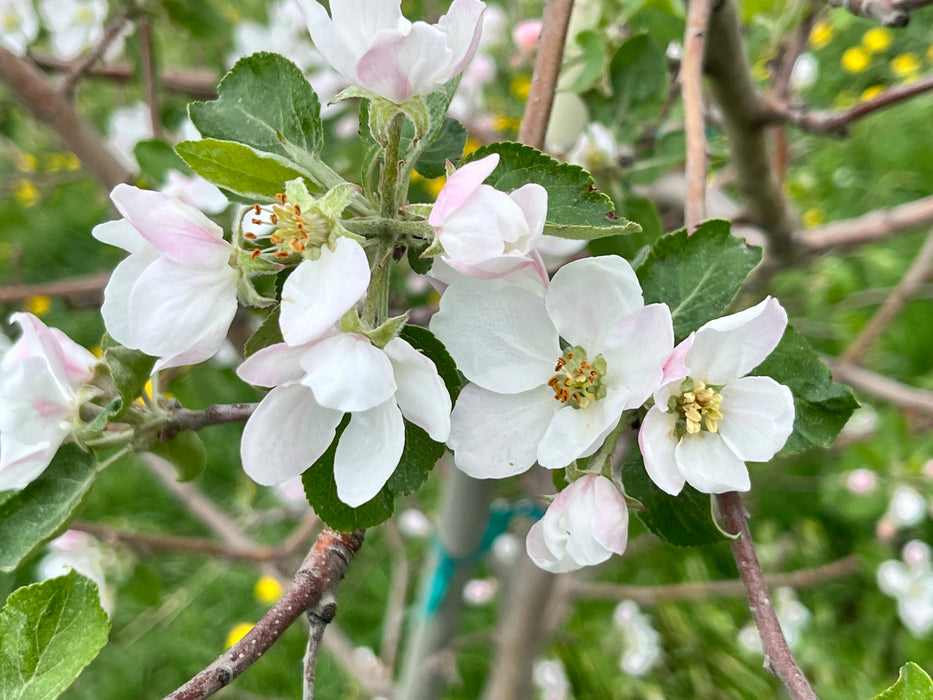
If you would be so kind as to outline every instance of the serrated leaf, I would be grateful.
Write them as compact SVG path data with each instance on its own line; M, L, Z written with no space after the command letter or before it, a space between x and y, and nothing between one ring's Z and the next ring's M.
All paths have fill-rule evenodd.
M66 444L59 449L49 466L37 479L0 505L0 571L11 571L46 541L60 534L82 504L96 476L95 459L73 444Z
M207 138L197 141L183 141L175 147L178 154L194 171L209 181L233 194L236 198L246 203L274 202L276 194L283 192L287 181L305 177L289 160L274 154L259 152L244 144ZM306 180L310 191L317 191L317 187Z
M445 165L447 160L454 161L459 160L463 152L467 138L467 130L455 119L449 117L445 119L438 135L431 144L424 149L416 161L415 170L426 179L433 179L446 175Z
M679 340L709 321L722 315L734 298L745 279L761 260L762 252L760 248L747 245L743 240L731 236L729 221L712 220L704 223L689 237L685 229L658 239L647 258L636 270L643 292L646 304L660 302L666 303L671 309L675 338Z
M789 324L781 340L769 357L749 374L761 376L769 376L788 387L793 394L795 410L794 430L778 456L791 455L814 446L829 447L853 412L859 405L849 387L833 382L831 373L806 340Z
M244 348L244 356L247 357L264 348L284 341L279 324L280 310L281 306L275 306L267 315L259 327L250 337L246 342Z
M150 139L137 142L133 150L134 154L142 172L156 183L162 184L166 182L168 171L176 170L190 176L192 174L190 169L187 165L175 152L171 145L161 139Z
M548 209L544 233L565 238L588 240L605 236L630 233L640 230L639 224L616 217L611 199L596 189L593 178L579 166L560 162L529 146L508 142L502 142L482 147L468 157L465 162L472 162L493 153L500 154L500 163L485 182L500 190L511 191L529 183L541 184L548 192Z
M450 395L452 403L455 403L461 389L461 380L454 361L443 344L428 329L417 326L409 325L404 327L400 334L401 338L405 340L416 349L422 351L434 364Z
M71 570L67 575L18 589L9 596L0 614L0 696L5 700L51 700L59 696L75 679L106 643L111 623L100 605L97 586L93 581Z
M298 67L283 56L274 53L260 52L240 59L220 83L218 99L208 102L194 102L189 107L189 114L194 124L205 138L236 142L250 146L258 151L280 155L300 163L309 155L315 155L321 151L323 138L318 97Z
M129 349L116 342L106 333L101 342L103 354L103 360L120 395L123 408L130 406L135 399L141 395L152 371L156 358L147 355L138 350Z
M663 225L655 205L648 198L631 197L626 199L623 205L625 217L639 224L642 230L629 235L605 237L591 241L587 246L593 255L618 255L630 261L634 261L642 249L646 253L664 233Z
M645 506L645 510L635 512L649 530L668 543L678 546L696 546L709 544L728 539L712 517L710 496L699 492L687 484L677 497L668 494L657 487L647 474L641 453L634 449L626 459L622 467L622 480L626 495L636 499Z
M207 462L207 451L201 439L193 430L183 430L166 442L157 441L149 447L149 451L167 460L176 469L178 481L184 482L193 480L203 472Z
M899 677L895 684L876 696L872 700L933 700L933 681L923 668L913 662L908 662L899 670Z

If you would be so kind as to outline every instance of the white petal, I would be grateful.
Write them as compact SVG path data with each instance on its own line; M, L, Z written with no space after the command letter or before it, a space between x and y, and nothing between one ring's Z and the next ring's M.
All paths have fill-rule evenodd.
M568 489L579 483L584 483L577 494L573 494L566 507L566 512L570 530L570 537L567 543L567 552L578 563L585 566L595 565L608 559L612 553L623 554L627 544L628 518L627 506L619 490L605 477L589 475L572 483Z
M395 398L404 417L427 432L431 439L440 442L446 442L450 432L451 399L446 387L433 362L401 338L395 338L385 346L384 351L391 361L397 386Z
M365 252L357 242L349 238L340 237L333 251L324 246L318 260L301 262L283 285L280 322L283 337L290 345L300 345L314 340L330 329L365 293L370 281L370 271Z
M372 345L369 339L364 336L347 333L341 333L316 342L301 358L301 364L307 373L302 382L313 390L316 399L321 405L345 412L363 411L378 406L394 395L397 388L391 363L385 353Z
M604 380L607 384L624 389L630 397L622 409L636 408L645 402L659 386L663 377L663 368L673 350L673 331L670 310L665 304L653 304L634 311L606 330L599 350L606 360L607 368Z
M0 377L0 430L23 442L61 442L68 431L67 425L74 410L75 396L73 388L52 372L47 358L40 356L32 356L24 359L4 371Z
M247 421L241 440L241 457L244 470L250 478L262 485L276 485L300 475L324 453L333 441L336 427L344 414L320 406L309 389L301 384L291 384L273 389L262 401Z
M647 474L660 489L672 495L680 494L685 482L684 476L677 467L675 452L678 441L676 434L676 416L672 413L662 412L656 405L647 412L639 431L639 444Z
M368 410L352 413L350 421L342 435L336 451L334 466L334 474L338 497L348 506L357 507L372 499L382 488L398 465L404 446L404 426L401 412L392 398L382 404Z
M433 206L428 220L431 225L437 227L456 214L457 210L475 193L483 182L497 167L500 157L496 152L481 159L466 164L448 177Z
M118 264L111 276L104 293L104 301L100 311L107 331L114 340L129 348L138 349L132 334L131 327L130 299L136 282L148 266L159 259L160 255L154 247L150 246L148 252L132 254Z
M357 64L357 75L360 85L394 103L400 104L414 95L425 95L440 87L452 77L445 69L451 64L452 54L448 48L445 35L434 27L423 22L415 22L407 34L396 32L383 32L373 38L371 47Z
M502 280L482 280L464 279L446 289L440 301L440 308L431 321L431 330L445 345L459 368L472 382L496 392L515 393L546 385L561 354L557 334L546 312L541 298L533 293Z
M505 254L507 237L528 233L522 210L506 194L482 184L451 214L438 227L438 238L444 249L446 256L452 261L473 265ZM523 230L515 231L516 227Z
M549 388L544 387L517 394L496 394L471 383L461 391L451 416L451 433L447 444L455 454L455 463L465 473L475 478L503 478L524 472L536 461L538 445L557 405Z
M22 489L41 475L50 463L64 439L64 434L59 440L52 442L48 441L21 443L5 433L0 433L0 491Z
M621 418L621 409L616 411L616 403L603 400L592 402L586 409L576 409L566 405L555 412L539 445L537 458L542 467L552 469L563 468L581 456L603 433ZM551 395L551 399L557 406L561 406Z
M718 422L718 430L729 447L741 460L761 462L770 460L783 446L793 430L795 412L792 393L788 388L769 377L744 377L730 382L720 392L723 398L720 408L724 418Z
M566 553L566 547L556 547L560 553L552 552L551 545L546 535L543 518L534 523L529 530L526 537L526 549L529 557L539 568L552 573L564 573L582 568Z
M246 382L258 386L271 387L291 382L298 382L306 373L300 364L300 358L309 349L305 347L295 347L282 343L277 343L257 351L245 360L237 369L237 375Z
M717 494L732 491L747 491L751 488L748 471L743 461L734 454L718 434L704 431L693 435L685 435L680 441L675 449L675 458L679 469L689 484L702 493Z
M521 208L528 231L528 237L524 242L525 250L536 247L541 239L546 219L548 196L545 188L535 183L529 183L510 193L510 198ZM567 239L556 239L563 241Z
M911 574L908 569L902 562L894 560L887 560L880 565L877 571L877 582L880 589L886 594L893 597L898 597L904 595L909 591L912 578Z
M125 219L120 219L99 224L92 229L92 236L99 241L122 249L132 253L139 253L147 249L158 250L153 246Z
M482 18L485 7L485 3L478 0L454 0L447 13L440 18L437 25L447 35L447 44L451 51L452 57L452 64L448 69L451 77L461 72L473 57L481 38L483 24Z
M636 276L629 263L618 256L603 256L574 261L564 266L555 273L546 294L547 308L560 336L572 344L581 346L588 350L599 342L603 330L612 326L623 317L644 306L642 292Z
M769 297L757 305L738 313L709 322L697 331L692 346L688 352L685 361L692 377L713 384L725 384L734 379L745 375L761 363L774 349L782 337L787 324L787 315L777 300Z

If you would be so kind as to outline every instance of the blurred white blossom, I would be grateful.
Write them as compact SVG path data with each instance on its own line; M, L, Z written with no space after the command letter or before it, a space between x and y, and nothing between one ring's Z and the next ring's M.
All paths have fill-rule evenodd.
M572 697L570 683L561 660L540 658L534 661L532 672L532 681L537 691L536 696L539 700L568 700Z
M789 646L793 649L799 644L803 630L807 627L812 617L811 611L797 599L796 591L788 587L782 587L775 590L774 601L774 608L782 631ZM750 652L763 653L759 634L754 623L750 622L739 632L738 639L739 645Z
M898 614L903 624L916 636L924 636L933 626L933 567L931 567L931 550L927 544L918 540L911 540L902 549L902 561L888 560L882 563L877 572L877 583L882 592L896 599Z
M104 24L107 14L107 0L42 0L39 9L43 24L49 30L51 50L56 57L66 61L76 57L96 44L103 36Z
M653 626L650 617L642 612L636 601L626 600L617 606L613 614L613 623L623 634L623 649L619 663L620 670L627 675L639 677L646 675L654 666L662 655L661 636Z
M38 19L32 4L31 0L0 0L0 45L19 56L25 55L27 46L37 37L39 28Z

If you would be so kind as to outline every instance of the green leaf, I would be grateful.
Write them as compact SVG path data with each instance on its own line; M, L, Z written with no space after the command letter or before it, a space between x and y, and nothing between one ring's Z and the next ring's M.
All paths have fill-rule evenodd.
M704 223L689 237L685 229L660 238L653 247L648 257L636 270L647 303L665 302L671 309L675 337L679 340L705 323L720 316L727 309L750 272L759 264L762 254L761 248L747 245L743 240L731 236L729 221L713 220Z
M180 25L192 36L197 38L220 37L228 37L231 31L228 19L214 7L212 3L207 0L161 0L160 6L165 9L171 20Z
M467 132L463 125L455 119L447 117L444 121L439 134L433 142L423 150L415 164L415 170L426 179L440 178L446 174L445 166L447 160L456 161L461 158L467 139Z
M66 575L18 589L9 596L0 614L0 696L5 700L51 700L59 696L77 677L85 666L90 663L106 643L110 627L109 618L100 605L97 585L92 581L72 570Z
M788 387L793 393L795 412L794 429L786 444L778 454L782 456L791 455L814 446L829 447L858 405L850 388L833 382L830 370L821 362L811 345L789 324L780 342L770 356L749 374L761 376L769 376Z
M632 262L636 258L640 250L650 248L664 233L663 225L655 205L648 198L630 197L624 201L624 216L640 225L643 230L627 235L620 235L602 238L592 241L587 245L592 255L618 255Z
M268 202L275 201L275 195L284 191L286 182L304 176L293 163L278 155L259 152L248 146L239 143L206 138L198 141L183 141L176 146L176 152L194 171L209 181L235 195L243 203ZM309 189L316 191L317 187L308 182Z
M284 341L279 324L280 306L275 306L267 315L260 326L250 337L246 342L244 348L244 355L247 357L264 348Z
M66 444L59 449L49 466L37 479L0 505L0 571L11 571L46 541L60 534L66 527L84 501L93 482L97 475L94 457L84 452L73 444Z
M192 174L190 169L187 165L175 152L171 145L161 139L151 139L138 142L133 151L143 173L156 183L161 184L166 184L167 175L170 170L176 170L188 175Z
M907 662L900 670L898 679L896 683L872 699L874 700L933 700L933 681L927 673L920 666L913 662Z
M178 474L178 481L190 481L198 477L203 472L207 462L207 452L205 446L196 432L189 430L183 430L175 435L171 440L164 442L156 441L149 447L149 451L163 458L172 464Z
M651 113L662 105L668 90L668 68L664 51L648 34L640 34L632 37L622 44L611 59L609 68L613 106L617 114L630 121Z
M233 141L253 147L257 151L280 155L299 163L320 152L323 142L319 98L298 67L283 56L274 53L260 52L240 59L220 83L218 99L210 102L194 102L189 107L189 114L194 124L205 138L227 141Z
M697 491L687 484L677 497L668 494L657 487L647 474L640 450L634 449L622 465L622 480L626 494L645 505L645 511L635 511L649 530L668 543L678 546L696 546L709 544L728 539L712 517L711 497Z
M510 191L529 183L541 184L548 192L548 209L544 233L565 238L588 240L618 234L626 234L641 230L639 225L616 216L611 198L596 190L593 178L579 166L559 162L529 146L508 142L502 142L482 147L468 157L465 162L472 162L493 153L501 155L499 165L485 182L500 190Z
M428 257L424 258L418 257L428 248L429 243L425 242L424 244L417 246L409 246L407 249L407 257L409 266L413 272L423 275L430 271L433 264L433 258Z
M140 397L151 374L156 358L146 355L138 350L129 349L115 342L109 335L105 334L101 342L103 353L103 360L120 395L123 408L129 407L137 397Z
M590 88L604 71L607 53L606 38L605 32L590 29L582 31L573 39L582 52L577 61L567 66L563 70L573 77L572 83L566 88L568 92L580 93Z
M400 337L419 350L433 362L451 397L452 402L455 403L461 389L461 380L454 361L443 344L428 329L418 326L406 325L400 333Z

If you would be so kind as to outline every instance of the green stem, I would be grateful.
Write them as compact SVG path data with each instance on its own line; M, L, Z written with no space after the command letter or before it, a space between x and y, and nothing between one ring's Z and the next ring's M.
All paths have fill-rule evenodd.
M381 186L381 215L386 218L397 218L400 204L399 190L400 151L401 133L404 120L404 113L396 112L391 119L388 129L389 136L384 155Z
M394 245L394 239L382 239L376 249L372 267L371 280L364 305L362 317L363 322L371 328L377 328L380 323L388 318L388 304L390 280L390 268L389 263Z
M386 238L396 241L403 238L418 239L428 241L433 239L434 229L427 221L419 220L408 220L377 218L370 219L356 219L342 220L341 225L351 232L369 239L376 238Z

